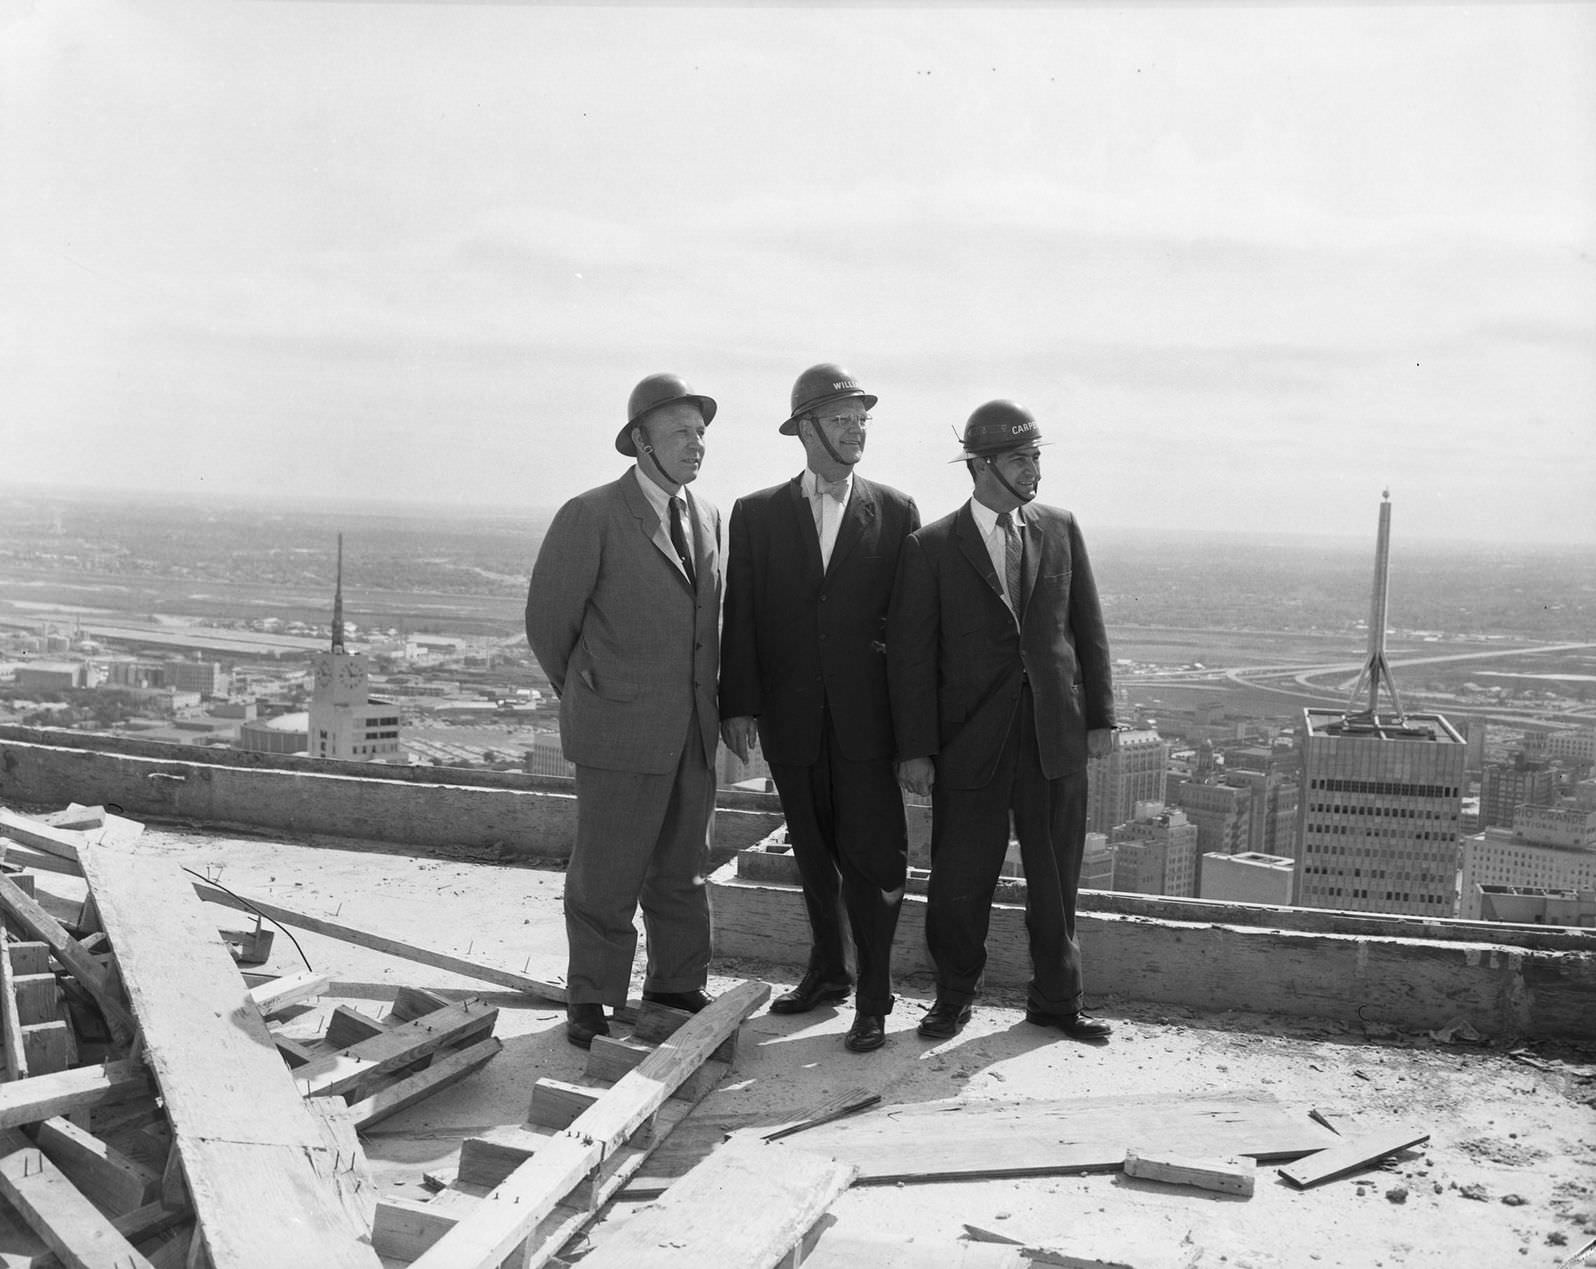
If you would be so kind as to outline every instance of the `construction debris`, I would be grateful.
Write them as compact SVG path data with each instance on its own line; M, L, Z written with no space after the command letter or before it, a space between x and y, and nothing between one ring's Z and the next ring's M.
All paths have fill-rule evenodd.
M1281 1176L1301 1189L1359 1170L1401 1151L1428 1141L1429 1131L1407 1126L1397 1126L1343 1140L1338 1144L1278 1170Z

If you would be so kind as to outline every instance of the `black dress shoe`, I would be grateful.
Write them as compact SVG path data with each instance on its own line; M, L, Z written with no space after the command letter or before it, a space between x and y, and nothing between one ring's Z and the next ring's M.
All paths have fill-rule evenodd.
M920 1036L936 1039L947 1039L956 1036L971 1018L972 1010L970 1004L960 1004L938 999L922 1018L917 1029Z
M679 992L643 991L642 996L643 1000L694 1014L700 1012L712 1003L712 999L701 988L689 991Z
M793 989L774 998L769 1005L769 1012L777 1014L797 1014L810 1011L822 1004L841 1002L847 998L852 985L846 978L831 979L810 971Z
M1080 1011L1048 1012L1028 1007L1025 1015L1026 1021L1038 1026L1056 1027L1075 1039L1085 1041L1107 1040L1112 1032L1112 1025L1106 1021L1091 1017Z
M845 1038L844 1045L848 1051L859 1053L871 1052L883 1046L885 1040L884 1016L859 1013L856 1017Z
M595 1036L610 1034L602 1004L568 1004L565 1028L568 1041L572 1044L585 1049L590 1047Z

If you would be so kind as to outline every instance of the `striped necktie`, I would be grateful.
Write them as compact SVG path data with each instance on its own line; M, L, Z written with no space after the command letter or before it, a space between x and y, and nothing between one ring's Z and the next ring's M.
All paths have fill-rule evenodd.
M691 551L688 546L683 520L682 499L672 496L670 500L670 517L669 532L672 545L676 551L689 584L696 588L696 580Z
M1005 589L1016 618L1020 616L1023 597L1021 593L1022 560L1022 545L1010 512L1002 512L997 521L1005 536Z

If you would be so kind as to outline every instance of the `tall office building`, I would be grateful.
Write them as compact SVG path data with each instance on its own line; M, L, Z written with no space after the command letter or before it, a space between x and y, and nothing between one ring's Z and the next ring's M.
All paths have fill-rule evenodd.
M342 537L340 533L330 651L312 655L313 684L308 714L308 752L311 756L356 761L398 760L400 713L397 703L369 695L369 665L366 655L347 651L344 645L341 586Z
M1170 777L1168 804L1179 808L1197 829L1198 873L1194 893L1201 893L1203 858L1211 854L1230 856L1248 851L1250 842L1251 790L1233 785Z
M1482 771L1479 822L1481 828L1513 826L1516 809L1521 805L1548 806L1555 800L1558 775L1547 763L1532 761L1520 752L1514 754L1512 762L1487 764Z
M1299 788L1295 778L1287 775L1281 770L1227 769L1223 777L1224 784L1246 790L1250 801L1247 851L1296 859L1297 849L1296 835Z
M1137 802L1164 802L1170 748L1154 730L1130 730L1118 733L1118 742L1111 754L1088 761L1088 794L1087 827L1091 832L1109 833L1115 826L1132 819Z
M1576 788L1576 796L1549 806L1520 805L1511 829L1493 827L1463 840L1461 851L1460 917L1485 920L1482 891L1486 887L1543 888L1596 891L1596 781L1586 781Z
M1198 829L1179 808L1171 809L1157 803L1141 803L1136 806L1130 820L1115 827L1109 836L1114 858L1114 890L1180 897L1196 897L1196 883Z
M1369 631L1369 653L1346 713L1304 708L1301 723L1303 774L1299 805L1300 851L1295 880L1297 905L1307 907L1452 917L1456 913L1459 860L1458 837L1468 744L1442 715L1404 713L1384 649L1387 613L1390 506L1388 493L1381 503ZM1380 712L1381 687L1389 694L1391 710ZM1366 685L1368 694L1364 708L1356 707Z

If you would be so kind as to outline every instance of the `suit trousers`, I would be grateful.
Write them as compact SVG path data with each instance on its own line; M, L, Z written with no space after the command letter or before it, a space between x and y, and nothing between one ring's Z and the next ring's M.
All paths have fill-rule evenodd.
M812 936L809 969L834 982L848 979L841 919L842 908L846 910L857 959L856 1006L860 1013L883 1015L891 1012L893 1001L890 960L907 871L906 825L902 797L890 758L851 762L840 754L828 712L816 762L811 765L771 765L801 879Z
M991 905L1009 840L1011 817L1027 885L1026 923L1033 974L1028 990L1028 1006L1050 1012L1069 1012L1081 1008L1083 984L1076 930L1076 904L1086 829L1087 779L1085 771L1050 780L1041 772L1036 739L1034 697L1026 683L993 780L979 789L952 789L933 785L933 824L926 927L928 949L935 964L938 998L963 1006L976 996L984 967Z
M575 776L578 807L576 838L566 875L564 909L569 949L568 1002L623 1006L627 1000L637 939L635 916L639 904L643 910L647 959L645 990L682 993L705 986L711 947L708 889L709 823L714 807L714 775L707 762L695 717L687 727L681 759L674 773L656 774L616 771L578 765Z

